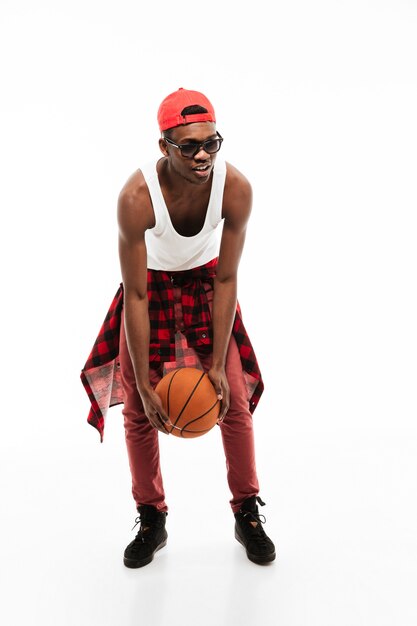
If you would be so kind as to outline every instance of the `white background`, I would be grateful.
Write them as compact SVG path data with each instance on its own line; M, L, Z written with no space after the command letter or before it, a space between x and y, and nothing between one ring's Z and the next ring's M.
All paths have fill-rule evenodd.
M0 124L2 321L1 520L0 549L1 623L72 626L159 624L322 626L414 626L417 622L416 392L417 314L416 282L417 4L414 0L217 1L194 3L75 0L65 2L0 0ZM120 406L109 411L104 443L86 422L89 406L79 375L120 280L117 247L116 200L125 179L146 160L158 154L156 112L161 99L181 86L205 92L215 105L225 158L248 175L254 190L254 209L240 272L240 297L245 321L263 369L266 391L254 416L259 474L268 532L276 543L280 557L265 569L250 563L235 540L223 456L218 428L199 440L183 441L169 437L160 442L169 509L169 544L146 569L126 570L121 559L135 518Z

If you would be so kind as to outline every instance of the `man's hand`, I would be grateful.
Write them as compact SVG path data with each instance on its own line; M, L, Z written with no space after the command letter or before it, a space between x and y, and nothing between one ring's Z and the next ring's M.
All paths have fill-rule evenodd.
M151 386L138 390L142 400L144 411L149 421L154 428L165 434L169 434L172 427L173 426L169 419L169 418L164 409L159 395L155 392Z
M230 402L230 390L226 375L224 368L218 369L213 367L208 371L208 375L216 391L218 399L221 400L221 409L220 414L218 419L218 423L221 423L224 419L226 415L229 408Z

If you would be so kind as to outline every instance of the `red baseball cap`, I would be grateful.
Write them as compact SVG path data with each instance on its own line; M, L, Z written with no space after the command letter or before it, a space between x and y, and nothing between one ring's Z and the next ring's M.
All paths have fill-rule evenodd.
M197 122L216 122L214 109L208 98L199 92L180 88L177 91L170 94L163 100L159 108L157 117L160 130L162 131L182 125ZM185 108L194 105L205 108L207 112L203 113L194 113L182 115L182 112Z

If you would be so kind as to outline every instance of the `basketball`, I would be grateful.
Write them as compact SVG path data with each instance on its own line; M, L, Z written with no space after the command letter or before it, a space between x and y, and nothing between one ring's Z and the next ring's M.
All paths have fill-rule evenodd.
M195 438L203 435L214 427L219 416L221 403L213 386L207 374L201 370L191 367L185 367L170 371L160 380L155 389L161 399L163 406L173 425L166 429L173 435L184 438Z

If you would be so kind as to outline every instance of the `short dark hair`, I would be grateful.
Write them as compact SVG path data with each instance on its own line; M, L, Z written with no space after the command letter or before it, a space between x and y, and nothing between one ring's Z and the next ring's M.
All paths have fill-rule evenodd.
M190 105L181 110L181 115L183 116L195 114L208 113L208 111L205 107L198 105ZM164 136L171 138L171 131L174 129L168 129L164 131L163 132Z
M199 105L192 105L186 107L181 111L181 115L183 116L202 113L208 113L208 112L206 108Z

